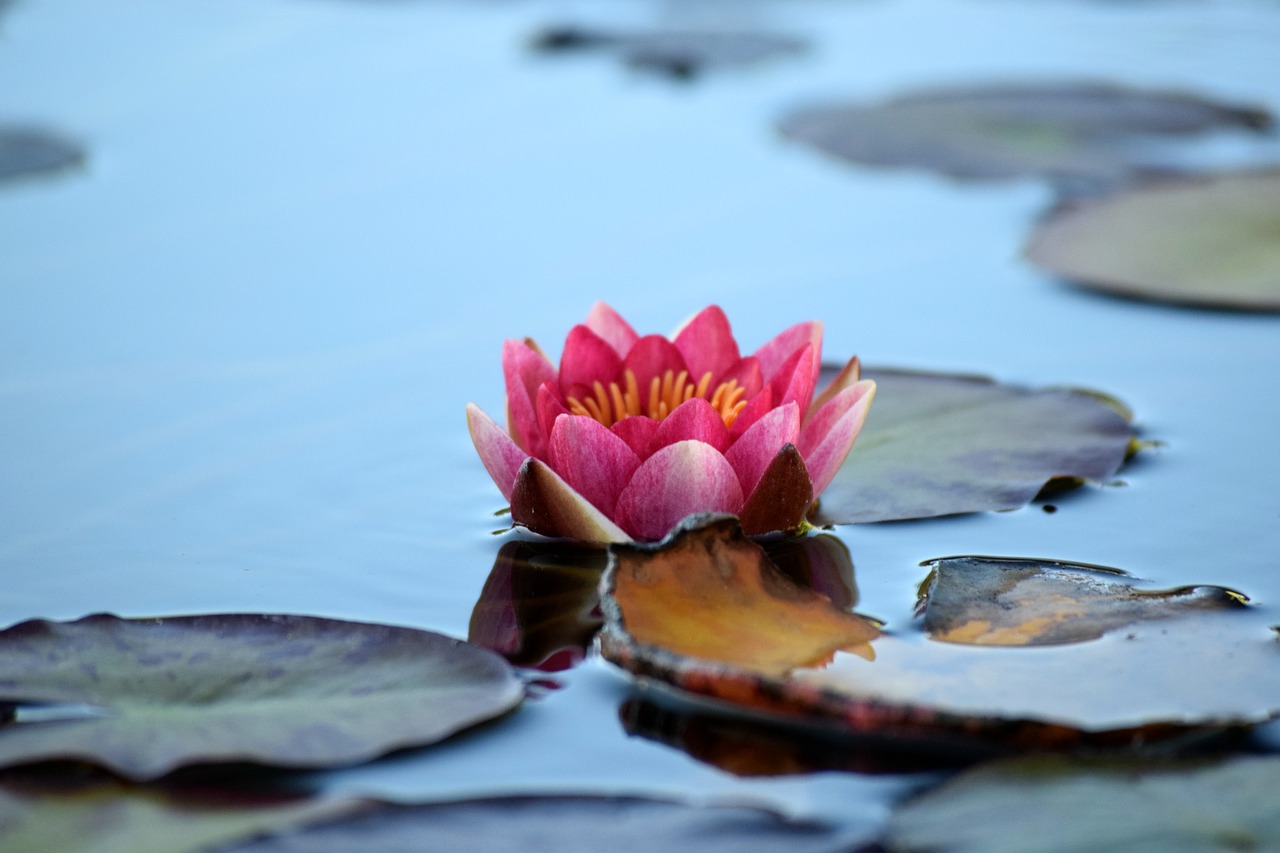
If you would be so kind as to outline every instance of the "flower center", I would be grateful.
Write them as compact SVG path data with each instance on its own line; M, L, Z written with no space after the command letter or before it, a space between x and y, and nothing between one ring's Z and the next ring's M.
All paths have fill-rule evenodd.
M623 386L613 381L606 386L599 381L593 383L594 396L582 398L568 397L568 410L573 414L591 417L607 427L627 417L643 415L661 421L679 405L695 396L707 399L724 420L726 427L731 427L746 403L744 399L745 388L733 379L720 383L711 391L712 373L707 371L696 384L691 381L687 370L676 373L669 369L661 376L654 376L649 384L647 399L642 398L635 374L629 369L624 372Z

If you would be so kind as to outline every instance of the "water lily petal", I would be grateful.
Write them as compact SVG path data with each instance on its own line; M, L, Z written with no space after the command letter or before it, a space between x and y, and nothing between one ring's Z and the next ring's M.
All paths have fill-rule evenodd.
M755 354L766 377L772 377L793 354L807 345L811 345L820 356L822 344L823 327L821 321L810 321L797 324L785 330L758 349Z
M687 369L683 356L673 343L660 335L647 335L639 339L626 356L622 365L621 371L630 370L635 374L639 385L642 409L647 410L648 404L649 383L653 377L660 377L669 369L675 374Z
M688 514L711 512L737 513L743 505L743 496L737 475L725 457L711 446L700 441L688 440L666 446L643 462L619 498L615 517L618 523L638 539L652 541L660 539Z
M547 465L538 459L527 458L516 475L511 501L511 514L514 521L541 535L573 538L581 541L602 543L631 541L629 536L581 495L573 489Z
M620 373L622 359L610 344L585 325L580 324L572 328L567 336L561 358L559 376L559 390L564 398L575 397L581 399L592 393L592 386L595 381L609 382Z
M538 390L535 403L536 415L540 436L545 444L552 431L556 418L563 414L568 414L568 410L561 399L555 386L554 382L546 382ZM543 454L532 454L549 462L554 466L554 461L550 454L550 448L545 446Z
M534 403L538 388L545 382L555 380L556 370L531 340L522 341L506 340L503 345L502 362L506 388L507 415L509 431L516 442L530 452L536 454L542 450L539 439L542 434L538 429Z
M598 301L592 308L585 321L585 325L611 346L620 358L625 356L639 338L633 327L610 306L602 301Z
M599 422L589 417L566 414L556 419L550 437L549 448L555 470L568 485L606 515L612 517L618 496L641 463L641 458L620 438Z
M736 381L745 391L745 398L749 399L757 394L765 386L764 377L759 361L753 356L747 356L740 359L719 377L719 381L726 382L730 380Z
M771 388L766 385L755 396L748 396L746 405L739 414L732 426L730 431L732 440L736 440L760 418L773 408L773 393Z
M875 392L875 383L871 380L862 380L840 392L821 408L802 428L799 447L808 467L815 495L820 495L843 463L864 423Z
M800 431L800 409L794 401L773 409L755 422L726 452L725 456L737 474L744 495L749 495L754 491L766 469L783 446L797 442Z
M814 498L814 492L806 465L801 455L793 444L787 444L774 457L745 503L739 515L744 533L751 536L780 531L794 531L803 525Z
M660 422L645 416L634 416L615 423L610 429L613 433L627 443L630 448L642 459L647 458L653 445L653 439L660 426Z
M803 411L808 410L821 368L819 352L811 345L806 345L792 354L768 381L773 390L774 398L780 404L793 401L797 402Z
M518 471L529 454L519 447L506 431L475 404L468 404L466 410L469 430L474 444L483 464L505 499L510 501Z
M805 416L806 421L837 394L859 381L861 368L859 358L855 355L844 366L828 385L814 400Z
M727 317L719 306L712 305L702 310L680 329L673 342L682 355L692 378L696 382L708 371L718 380L740 360L740 354Z
M644 456L652 455L657 450L681 440L698 440L710 445L723 454L729 446L732 439L721 415L704 398L694 397L681 404L666 418L660 422Z

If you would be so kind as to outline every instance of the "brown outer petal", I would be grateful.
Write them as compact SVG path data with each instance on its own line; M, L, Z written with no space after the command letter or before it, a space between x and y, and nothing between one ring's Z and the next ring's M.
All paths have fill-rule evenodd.
M552 537L565 537L587 542L629 542L632 538L572 488L546 464L531 456L520 466L513 488L511 503L512 520L537 533Z
M755 489L746 501L740 514L741 524L745 535L752 536L778 531L792 531L804 526L807 514L814 500L812 485L804 460L793 444L787 443L770 463Z

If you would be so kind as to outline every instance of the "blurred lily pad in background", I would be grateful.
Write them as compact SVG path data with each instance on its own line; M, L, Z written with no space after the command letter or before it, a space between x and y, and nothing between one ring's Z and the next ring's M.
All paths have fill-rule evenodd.
M53 174L82 164L86 156L84 149L78 144L54 132L34 127L0 126L0 182L26 176L42 174Z
M783 135L846 161L867 165L925 168L959 179L983 180L1038 177L1054 180L1115 182L1137 172L1170 168L1161 155L1140 144L1144 139L1189 136L1219 129L1265 130L1273 124L1273 117L1263 108L1220 103L1184 92L1137 89L1102 82L1057 82L975 85L910 92L878 103L824 104L798 109L780 120Z
M249 762L290 767L316 767L350 764L375 758L395 749L426 745L511 710L523 700L523 684L496 654L441 635L413 629L299 616L232 614L129 620L101 613L73 622L28 621L0 631L0 658L5 661L0 701L15 707L15 720L0 726L0 765L60 760L91 761L133 780L148 780L193 763Z
M798 54L807 49L807 42L795 37L770 32L743 30L702 30L660 29L614 30L575 26L547 27L531 42L534 49L542 53L599 52L614 54L631 67L654 72L678 79L688 79L710 71L748 66L783 56Z
M1129 415L1124 405L1097 392L1060 388L1030 389L973 376L868 368L863 376L877 381L877 396L854 449L822 497L814 521L823 525L915 519L974 512L1017 509L1036 497L1050 481L1064 478L1098 483L1110 480L1136 445Z
M1123 296L1213 308L1280 312L1280 169L1260 169L1168 180L1129 189L1109 197L1064 205L1036 229L1025 249L1028 260L1047 271L1083 286Z

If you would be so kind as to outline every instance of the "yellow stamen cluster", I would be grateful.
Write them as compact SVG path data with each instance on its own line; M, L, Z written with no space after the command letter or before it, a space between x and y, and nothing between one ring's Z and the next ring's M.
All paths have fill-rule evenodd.
M570 413L591 417L608 427L627 417L645 415L656 420L662 420L680 404L696 396L707 399L728 426L732 425L745 405L745 388L733 379L720 383L711 391L712 373L707 371L696 384L691 381L687 370L677 373L669 369L661 376L654 376L649 385L647 400L641 397L635 373L629 369L624 372L623 386L613 381L607 387L599 381L593 383L594 395L580 399L570 396L567 401Z

